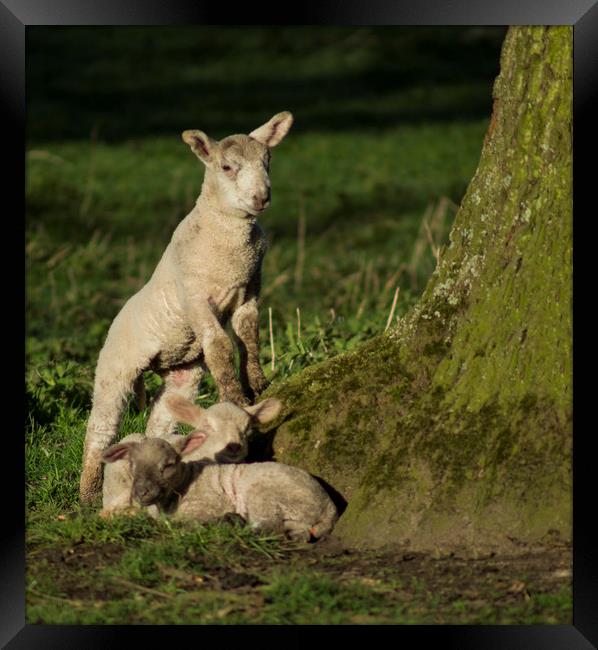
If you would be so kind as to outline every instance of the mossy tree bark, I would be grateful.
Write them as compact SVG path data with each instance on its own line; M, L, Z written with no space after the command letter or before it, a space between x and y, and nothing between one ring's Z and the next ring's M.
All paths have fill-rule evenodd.
M454 222L449 243L419 303L393 329L356 350L309 368L266 392L280 397L286 406L272 437L275 459L300 466L329 482L349 501L335 532L344 540L357 545L378 545L395 542L430 548L455 544L496 545L511 539L534 541L556 530L567 540L571 531L572 352L572 30L568 27L510 27L501 53L501 72L494 85L494 108L478 166Z

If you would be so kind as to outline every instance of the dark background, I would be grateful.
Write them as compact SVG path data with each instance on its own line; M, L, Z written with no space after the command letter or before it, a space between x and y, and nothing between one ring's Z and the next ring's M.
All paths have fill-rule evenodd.
M297 115L297 131L371 129L409 122L461 120L490 115L490 86L499 69L498 56L506 27L362 27L300 26L174 27L30 27L27 31L27 140L45 141L88 137L94 127L107 140L177 132L181 124L201 121L202 128L218 136L241 131L263 119L265 106L284 107Z

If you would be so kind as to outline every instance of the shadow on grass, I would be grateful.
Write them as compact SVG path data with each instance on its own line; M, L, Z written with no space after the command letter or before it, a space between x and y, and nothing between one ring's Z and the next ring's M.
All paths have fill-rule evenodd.
M279 27L229 28L63 28L28 29L27 48L28 138L35 141L87 138L94 129L106 140L176 132L184 128L202 128L215 138L256 127L278 110L291 110L296 114L296 131L380 130L400 123L470 119L490 114L491 85L497 72L504 29L440 28L286 28L282 35Z

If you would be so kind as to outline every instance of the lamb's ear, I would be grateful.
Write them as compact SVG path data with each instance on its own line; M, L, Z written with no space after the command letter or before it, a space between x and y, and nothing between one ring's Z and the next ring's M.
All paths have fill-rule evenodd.
M268 122L251 132L249 136L270 148L276 146L286 135L293 123L293 116L288 110L274 115Z
M196 155L204 164L209 165L213 160L214 147L218 144L203 132L198 130L185 130L182 134L183 141L189 145L192 150Z
M270 422L276 418L280 412L282 405L281 401L275 398L269 398L253 406L243 407L246 412L260 424L264 424Z
M166 398L166 406L178 422L189 424L196 426L199 422L203 413L203 409L183 397L176 395L172 395Z
M204 443L208 436L204 431L196 430L186 436L182 436L182 439L173 445L181 456L185 456L202 445Z
M111 463L123 459L128 458L132 447L138 443L132 442L128 442L126 443L120 443L113 445L104 451L102 455L102 462L107 463Z

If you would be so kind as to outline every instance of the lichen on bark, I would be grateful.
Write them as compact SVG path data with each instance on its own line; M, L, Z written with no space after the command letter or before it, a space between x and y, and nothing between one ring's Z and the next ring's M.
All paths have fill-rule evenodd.
M370 546L409 540L412 545L426 547L460 543L501 544L508 538L536 540L556 529L564 539L571 535L572 335L572 123L572 30L568 27L510 27L501 53L501 72L494 85L494 107L478 167L455 218L447 247L418 304L392 330L357 349L310 368L267 391L283 399L284 411L272 430L275 459L304 467L333 485L350 502L337 527L337 534L348 542Z

